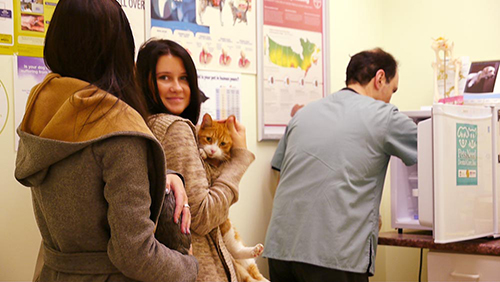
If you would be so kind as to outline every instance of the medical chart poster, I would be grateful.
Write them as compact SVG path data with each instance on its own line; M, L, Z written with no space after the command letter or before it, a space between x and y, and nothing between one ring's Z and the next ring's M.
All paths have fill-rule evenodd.
M258 55L259 61L258 77L259 99L258 105L259 113L259 140L272 140L281 138L291 117L291 111L295 104L303 105L321 98L327 94L328 86L326 82L328 46L326 37L328 25L325 14L327 9L325 0L302 1L298 0L264 0L260 20L262 27L259 31L258 38L260 42Z
M15 56L14 63L14 106L15 126L16 130L23 118L28 97L31 90L35 85L42 82L44 78L49 72L44 63L43 58L33 57ZM17 149L19 138L16 133L15 138L15 149L17 152Z
M185 0L181 1L169 0L146 1L146 37L169 39L178 43L189 51L198 69L210 71L233 72L255 74L257 69L256 48L256 0L233 0L229 1L213 0L202 1L198 0Z
M13 19L14 11L14 4L13 0L0 0L0 54L9 55L13 54L14 36L14 17Z
M231 115L234 115L238 121L241 121L241 75L236 73L213 72L205 71L198 71L198 82L200 90L204 92L205 95L208 99L202 103L199 122L201 125L202 118L205 113L210 114L213 119L220 120L225 119Z

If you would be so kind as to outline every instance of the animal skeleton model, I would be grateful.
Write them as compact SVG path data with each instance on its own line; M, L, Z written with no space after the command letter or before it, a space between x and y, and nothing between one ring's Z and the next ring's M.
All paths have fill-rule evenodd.
M443 98L448 98L453 90L454 94L451 96L456 96L460 95L459 90L459 83L460 71L462 67L462 63L460 58L453 58L453 50L454 44L453 42L449 43L448 40L442 37L433 40L431 47L435 52L436 57L436 61L431 64L434 70L434 101L437 102L439 101L440 97L438 86L438 80L443 79L444 84ZM448 71L454 71L454 86L453 86L447 90L446 85L448 75ZM440 54L441 54L442 52L442 58Z

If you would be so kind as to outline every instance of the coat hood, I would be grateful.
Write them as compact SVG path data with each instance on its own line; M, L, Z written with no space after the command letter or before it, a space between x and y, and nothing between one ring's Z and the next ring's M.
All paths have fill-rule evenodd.
M132 108L116 97L86 82L74 78L62 77L57 74L51 73L46 76L43 82L35 86L31 91L29 95L23 120L17 131L20 139L16 162L15 178L25 186L35 186L43 182L49 167L70 155L97 141L117 135L130 135L141 136L158 143L141 116Z

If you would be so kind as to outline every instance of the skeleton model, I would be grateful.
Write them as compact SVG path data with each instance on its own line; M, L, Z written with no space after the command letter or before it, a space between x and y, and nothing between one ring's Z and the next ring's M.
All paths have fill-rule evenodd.
M431 47L435 52L436 58L436 62L431 63L434 70L434 101L437 102L440 100L441 96L438 88L438 81L442 79L443 81L443 94L442 98L448 98L451 96L459 96L459 84L460 72L462 67L462 63L460 58L453 58L453 50L454 44L453 42L449 43L448 40L442 37L438 37L440 38L434 39ZM447 88L448 71L454 72L454 86ZM450 95L453 90L454 95Z

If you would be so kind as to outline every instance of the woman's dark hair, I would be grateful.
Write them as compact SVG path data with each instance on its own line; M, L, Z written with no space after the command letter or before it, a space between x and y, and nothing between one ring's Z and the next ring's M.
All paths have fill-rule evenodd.
M390 82L396 74L397 68L397 63L393 56L379 48L361 52L351 57L351 59L347 67L346 74L346 85L348 85L356 82L363 86L370 82L373 77L375 76L377 71L381 69L384 70L387 82Z
M201 104L201 95L198 86L197 73L196 68L192 59L188 52L181 45L169 40L165 40L151 39L144 43L140 48L138 55L136 66L136 74L137 82L142 93L145 97L150 114L165 113L171 114L164 105L160 97L156 77L156 69L159 58L164 55L171 55L181 59L185 68L191 93L189 105L179 116L188 119L194 124L198 122Z
M138 90L134 77L134 55L135 49L133 35L127 17L116 0L59 0L50 23L45 40L44 55L45 63L50 70L64 77L76 78L90 83L122 100L135 109L146 119L148 115L146 104L143 97L137 94Z

